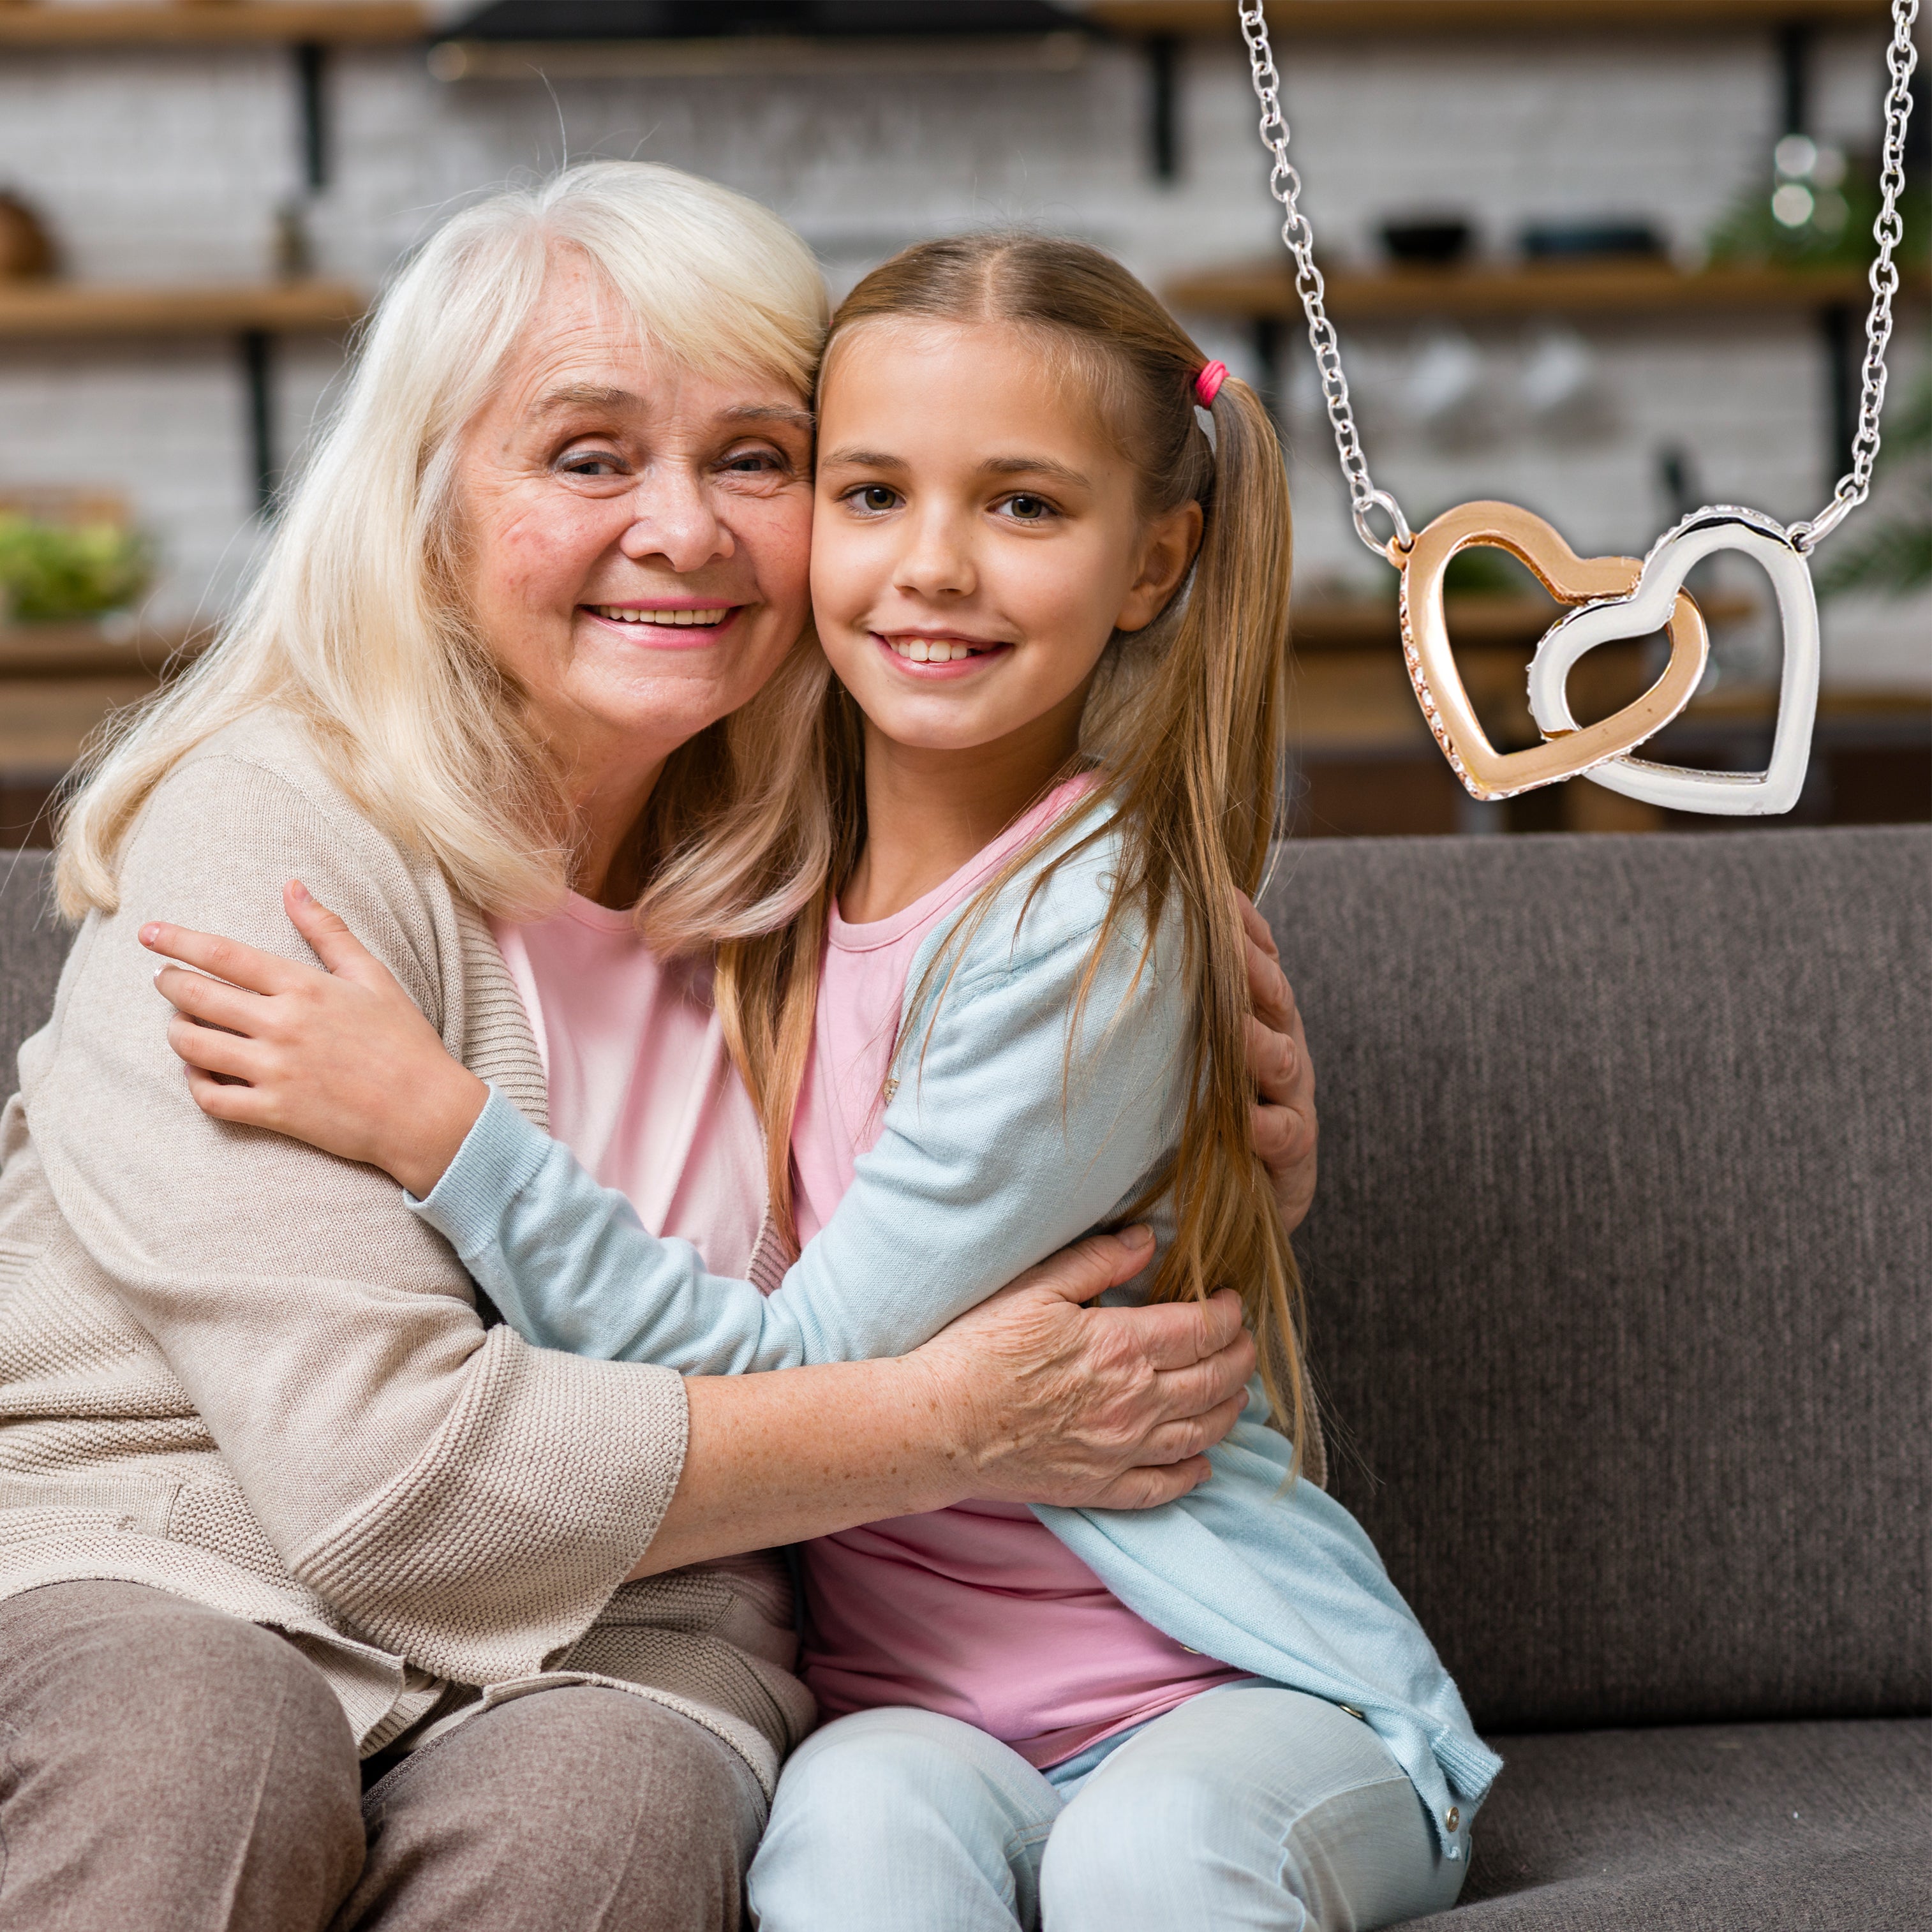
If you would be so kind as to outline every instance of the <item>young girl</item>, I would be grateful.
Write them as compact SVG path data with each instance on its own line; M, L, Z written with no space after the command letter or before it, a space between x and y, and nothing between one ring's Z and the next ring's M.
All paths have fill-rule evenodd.
M174 1030L204 1107L387 1168L521 1332L547 1345L718 1373L899 1353L1084 1231L1147 1216L1160 1238L1137 1292L1173 1298L1240 1286L1262 1346L1264 1383L1193 1494L1142 1514L968 1506L829 1537L803 1549L807 1676L830 1722L793 1757L751 1880L764 1928L1372 1927L1448 1905L1460 1888L1472 1815L1499 1766L1358 1525L1307 1478L1319 1445L1300 1371L1292 1258L1249 1142L1242 935L1234 890L1257 886L1274 820L1289 568L1286 480L1272 424L1246 386L1225 380L1142 286L1096 250L1043 238L982 236L916 247L867 278L835 316L821 376L812 584L818 639L832 669L788 838L824 838L833 856L824 891L780 930L727 945L716 963L716 1003L766 1135L769 1212L748 1282L710 1275L694 1249L647 1234L634 1211L466 1071L336 921L292 891L291 914L338 980L314 984L270 1027L171 970L163 990L227 1030ZM224 975L266 995L290 983L282 963L230 957ZM194 964L200 940L163 928L157 946ZM498 934L520 979L533 970L515 927Z

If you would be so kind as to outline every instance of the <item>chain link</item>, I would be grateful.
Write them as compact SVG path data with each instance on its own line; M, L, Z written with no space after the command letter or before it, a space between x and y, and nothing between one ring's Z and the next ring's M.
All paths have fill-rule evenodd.
M1314 258L1312 230L1298 205L1302 183L1288 156L1289 130L1280 105L1280 77L1274 64L1261 0L1242 0L1239 24L1247 48L1255 90L1262 105L1259 137L1273 158L1269 190L1285 210L1281 236L1295 265L1295 286L1306 315L1310 341L1315 353L1325 404L1350 496L1352 518L1357 532L1368 548L1397 561L1412 548L1414 537L1396 499L1374 485L1361 446L1334 326L1325 310L1325 283ZM1392 538L1378 538L1368 518L1370 511L1379 508L1388 517L1394 530Z
M1261 0L1240 0L1240 24L1261 109L1259 138L1273 159L1269 190L1285 210L1281 237L1295 266L1294 285L1305 312L1325 404L1349 493L1354 526L1367 547L1397 562L1413 547L1414 536L1394 496L1374 485L1362 448L1334 325L1326 312L1324 281L1315 260L1312 230L1298 205L1303 184L1288 155L1290 132L1280 106L1280 86ZM1912 103L1910 84L1918 58L1912 35L1921 0L1893 0L1894 35L1886 58L1892 85L1886 104L1886 130L1880 174L1882 206L1873 231L1878 250L1869 275L1874 298L1868 322L1859 420L1852 446L1852 465L1822 512L1789 528L1787 538L1802 553L1813 548L1868 498L1880 442L1880 424L1886 384L1886 355L1892 330L1892 304L1900 278L1893 256L1904 236L1898 205L1904 186L1904 145ZM1394 535L1385 540L1376 536L1368 515L1377 508L1389 517Z
M1792 525L1786 534L1795 548L1807 553L1868 499L1880 446L1880 421L1887 381L1886 356L1893 327L1892 304L1900 278L1893 256L1903 238L1903 224L1898 206L1903 189L1905 138L1912 104L1910 83L1918 59L1912 33L1919 10L1919 0L1893 0L1894 35L1886 58L1892 84L1885 105L1886 129L1880 170L1881 208L1872 231L1878 248L1869 275L1874 299L1868 317L1858 422L1852 447L1852 468L1840 481L1828 504L1814 518Z

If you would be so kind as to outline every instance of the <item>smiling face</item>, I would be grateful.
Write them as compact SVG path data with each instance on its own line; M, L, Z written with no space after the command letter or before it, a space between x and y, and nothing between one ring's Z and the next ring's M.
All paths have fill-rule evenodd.
M465 430L458 459L455 498L470 607L485 641L524 694L532 724L556 754L592 844L610 843L629 830L668 753L753 695L777 667L805 626L810 518L810 420L802 398L776 377L725 380L694 372L639 344L634 327L582 260L566 251L555 260L542 299L489 404Z
M875 732L894 745L934 752L978 752L1022 738L1038 741L1050 768L1072 751L1088 686L1114 632L1142 628L1160 613L1184 573L1200 532L1198 505L1150 520L1139 513L1134 469L1040 337L1008 324L895 319L862 323L838 339L821 395L816 517L811 553L813 608L825 653Z

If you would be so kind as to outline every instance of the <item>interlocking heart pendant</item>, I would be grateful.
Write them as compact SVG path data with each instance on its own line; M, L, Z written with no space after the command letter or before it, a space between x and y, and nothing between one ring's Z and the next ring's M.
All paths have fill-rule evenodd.
M1807 562L1779 524L1755 511L1719 505L1699 510L1660 539L1646 560L1634 592L1619 604L1591 607L1564 616L1544 636L1531 666L1528 688L1532 716L1546 735L1574 728L1564 690L1570 671L1585 653L1607 640L1654 628L1673 598L1682 603L1683 578L1696 563L1718 550L1736 550L1760 563L1771 578L1784 628L1784 651L1779 710L1768 766L1756 774L1701 771L1619 755L1588 771L1592 782L1660 807L1713 814L1771 815L1787 812L1797 801L1808 770L1820 678L1820 635L1816 596Z
M1636 621L1633 598L1646 567L1632 558L1580 558L1547 522L1517 506L1476 501L1447 512L1418 535L1408 554L1390 552L1402 572L1400 603L1405 657L1425 718L1450 764L1469 791L1479 800L1500 800L1582 774L1630 752L1674 718L1688 703L1702 676L1709 645L1702 614L1689 595L1678 589L1659 614ZM1443 578L1450 560L1462 549L1480 546L1501 548L1525 563L1558 602L1591 607L1560 620L1552 633L1598 611L1615 614L1610 627L1585 646L1668 627L1670 661L1655 686L1632 704L1594 725L1551 727L1538 718L1549 741L1528 749L1504 754L1493 748L1477 718L1454 660L1444 613Z

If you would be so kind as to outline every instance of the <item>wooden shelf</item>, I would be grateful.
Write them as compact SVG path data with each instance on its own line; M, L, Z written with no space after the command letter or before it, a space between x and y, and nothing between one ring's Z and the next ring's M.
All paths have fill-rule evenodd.
M359 319L368 304L362 292L347 284L318 281L225 286L132 287L50 281L0 283L0 340L37 338L108 338L162 334L328 332L345 328Z
M1602 315L1775 309L1810 312L1844 304L1861 306L1869 299L1869 283L1863 269L1789 270L1766 267L1723 267L1688 273L1661 262L1605 262L1585 264L1336 271L1325 275L1327 307L1334 317L1350 321L1412 320L1426 316L1476 318L1546 313ZM1167 286L1167 297L1177 308L1251 318L1300 318L1301 307L1285 256L1281 262L1240 265L1182 278ZM1932 275L1916 266L1902 272L1901 291L1922 296L1932 285Z
M1820 722L1842 732L1884 725L1919 736L1932 730L1932 694L1920 689L1848 687L1822 688L1819 695L1817 715ZM1758 730L1775 721L1778 697L1774 686L1762 688L1724 687L1696 701L1666 730L1681 735L1696 731L1715 733L1741 727Z
M1295 659L1290 688L1288 735L1298 755L1307 759L1416 756L1438 760L1400 653L1392 643L1383 651L1301 651ZM1471 701L1492 740L1505 749L1534 744L1539 736L1527 706L1522 650L1465 644L1457 661ZM1843 742L1902 736L1916 742L1932 730L1932 695L1922 691L1867 690L1853 687L1821 691L1817 711L1820 728ZM1701 743L1762 730L1776 716L1776 687L1724 686L1694 701L1667 730L1682 742ZM1570 689L1580 716L1605 716L1640 694L1656 674L1645 651L1635 645L1605 646L1579 664Z
M87 740L111 712L150 696L158 686L153 676L140 675L82 680L22 680L0 686L0 784L10 788L56 784L76 761Z
M1582 31L1694 29L1779 26L1795 22L1850 26L1879 25L1889 16L1886 0L1273 0L1265 10L1271 34L1284 40L1370 38L1400 34L1552 33ZM1238 29L1234 0L1095 0L1085 16L1094 23L1134 38L1233 38Z
M1268 10L1270 30L1286 38L1364 38L1401 32L1550 32L1615 28L1702 28L1801 21L1857 25L1881 22L1888 12L1883 0L1275 0ZM410 43L428 38L433 26L428 9L409 0L342 0L342 4L297 4L297 0L258 0L258 4L130 4L64 7L0 2L0 48L89 46ZM1133 37L1233 37L1237 16L1233 0L1096 0L1086 13L1092 22Z
M442 82L729 77L862 74L877 78L939 70L950 75L1036 70L1064 74L1081 67L1094 40L1070 16L1066 30L1022 35L958 37L721 34L700 39L518 41L450 39L438 41L429 50L428 64L431 76Z
M424 40L430 25L426 9L410 0L342 0L342 4L135 4L62 7L40 4L7 4L0 0L0 50L126 46L397 44Z
M16 680L159 678L169 667L179 668L213 638L212 630L179 627L161 630L136 629L125 634L102 624L79 621L22 623L0 626L0 688Z
M150 696L213 639L207 627L140 630L118 638L112 626L76 621L0 626L0 792L30 793L51 789L75 762L88 738L111 712ZM0 825L0 847L20 827Z
M1322 596L1297 603L1292 614L1292 640L1297 653L1358 651L1394 652L1400 646L1393 578L1389 596L1382 598ZM1446 614L1452 638L1460 648L1527 650L1536 644L1563 608L1546 597L1502 592L1451 592L1446 599ZM1756 616L1764 606L1746 595L1700 596L1698 602L1708 622L1717 626Z

